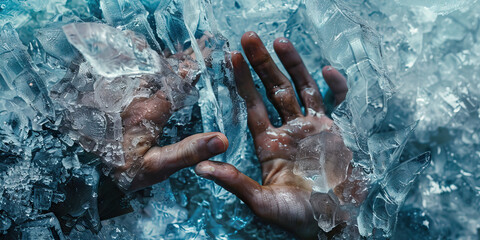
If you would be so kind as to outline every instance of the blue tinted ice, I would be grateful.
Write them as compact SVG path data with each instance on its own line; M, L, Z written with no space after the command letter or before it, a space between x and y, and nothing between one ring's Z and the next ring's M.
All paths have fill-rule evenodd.
M148 13L143 5L140 0L101 0L96 2L100 2L100 9L101 9L106 22L115 27L118 27L125 30L130 30L138 33L144 35L152 49L157 50L161 49L156 39L153 31L147 19Z
M107 25L96 23L74 23L63 26L63 29L68 40L75 48L79 50L97 73L105 77L113 78L123 75L146 74L152 74L161 71L162 67L158 54L150 48L143 37L138 37L132 32L121 32L114 28Z
M417 7L424 7L436 13L441 13L443 14L452 12L456 10L463 9L464 9L477 1L478 0L423 0L419 1L407 0L399 1L401 0L394 0L399 4Z
M246 205L214 183L200 179L189 169L177 173L169 180L139 194L132 204L135 212L109 220L99 221L98 186L110 169L100 162L121 165L124 157L119 143L122 138L121 110L135 97L150 95L151 88L138 89L145 80L166 91L176 110L159 141L161 145L173 143L193 133L212 131L223 131L230 140L229 152L213 159L230 163L255 179L260 180L260 172L247 130L245 106L236 91L227 56L230 50L241 50L239 38L247 30L257 31L271 53L275 37L286 36L294 43L321 89L327 103L329 94L319 69L326 64L333 65L348 77L349 92L346 101L332 113L346 144L353 151L352 174L337 177L348 182L363 181L359 189L342 189L343 201L338 198L325 177L326 171L324 150L326 143L320 135L301 141L299 158L319 160L313 165L298 165L297 169L307 170L315 190L310 198L320 230L328 231L339 225L345 226L336 237L350 239L359 237L357 233L374 238L476 239L480 230L479 154L480 136L480 93L478 85L480 68L480 3L475 0L348 0L270 0L266 1L240 0L205 1L201 0L32 0L0 0L0 238L19 239L250 239L287 239L292 237L274 227L257 222ZM170 55L192 59L196 67L185 73L178 70L181 63ZM176 73L187 74L189 83L197 79L196 90L183 83ZM365 194L365 200L358 204L349 195L353 191ZM274 108L267 103L274 124L281 123Z
M37 73L26 47L21 42L16 32L10 24L5 24L0 32L0 38L3 44L0 47L0 53L2 57L2 61L0 64L0 74L2 78L2 88L8 95L8 90L12 90L16 91L18 97L20 97L29 105L38 112L38 116L35 120L34 125L38 126L38 121L43 121L42 119L55 117L53 105L48 95L44 80Z
M419 156L401 163L397 166L388 170L384 178L371 188L367 198L362 205L357 221L361 236L387 237L392 235L397 219L398 213L415 179L428 165L430 161L430 152Z

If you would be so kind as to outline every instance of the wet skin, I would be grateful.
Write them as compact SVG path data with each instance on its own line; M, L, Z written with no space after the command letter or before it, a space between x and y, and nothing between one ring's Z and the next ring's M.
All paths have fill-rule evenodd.
M234 166L224 163L205 161L199 163L195 169L197 174L207 179L211 179L243 200L253 211L258 216L293 232L302 238L316 238L318 229L309 200L312 190L311 183L298 175L294 174L295 165L304 160L297 159L298 143L303 139L313 136L320 136L333 143L334 147L327 149L325 167L329 184L332 188L341 183L346 177L351 154L338 136L332 133L333 121L326 116L321 96L318 87L308 72L299 55L291 43L286 38L279 38L273 43L275 51L294 83L295 89L288 78L284 76L275 64L259 37L253 32L248 32L243 35L241 42L247 59L264 84L269 99L275 107L282 119L283 125L277 128L270 123L265 106L260 95L256 89L247 63L239 52L232 52L232 62L234 69L236 83L240 94L246 102L248 114L248 125L253 137L256 151L262 170L262 185L237 170ZM332 91L337 104L344 100L347 92L347 87L345 79L339 72L330 67L324 67L323 72L324 78ZM297 101L295 90L301 99L301 103ZM300 103L305 109L305 115L301 110Z

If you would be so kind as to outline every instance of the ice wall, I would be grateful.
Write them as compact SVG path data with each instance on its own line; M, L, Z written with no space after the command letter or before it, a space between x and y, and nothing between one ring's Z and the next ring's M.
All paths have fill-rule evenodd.
M247 131L244 105L236 92L227 57L230 49L240 50L239 40L244 31L255 30L271 51L275 37L286 36L294 43L328 101L328 90L320 74L321 65L332 64L348 76L349 93L346 101L332 113L346 144L355 153L352 162L355 167L350 181L365 181L364 189L368 194L363 202L341 201L326 188L313 193L311 201L314 207L330 206L338 213L349 212L348 220L322 213L316 214L320 228L327 230L344 223L349 225L336 237L355 238L359 234L372 238L448 238L469 239L478 237L480 209L478 136L480 51L480 5L476 0L406 1L355 0L279 0L275 1L229 0L206 1L200 0L72 0L28 1L0 1L0 118L3 124L0 128L0 235L13 239L86 239L247 239L287 239L292 237L272 226L259 223L243 203L215 184L197 178L190 168L175 174L171 179L130 197L134 213L101 222L97 202L103 175L110 170L101 163L108 159L122 165L121 152L111 144L121 136L120 110L136 94L133 90L139 84L139 76L162 72L159 66L175 66L175 61L157 64L160 59L192 48L200 75L197 85L198 99L180 105L165 130L160 145L173 143L190 134L209 131L223 131L231 141L228 153L214 159L231 163L259 181L259 173ZM109 62L103 56L121 56L129 61ZM210 51L206 56L197 40L203 37ZM267 105L274 124L280 122L272 105ZM107 43L110 47L98 52L90 44ZM160 86L170 86L169 81L152 78ZM183 96L173 89L170 99ZM110 135L97 135L107 128ZM327 199L324 203L317 205L319 199ZM130 98L121 98L126 93Z

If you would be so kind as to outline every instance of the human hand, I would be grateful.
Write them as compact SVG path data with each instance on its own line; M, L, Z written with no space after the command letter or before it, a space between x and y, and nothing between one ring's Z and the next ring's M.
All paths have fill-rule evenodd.
M351 153L345 146L340 138L332 133L333 121L326 116L320 93L318 87L308 72L299 55L290 42L284 38L277 39L274 43L274 49L282 63L292 78L305 110L305 116L302 112L300 105L297 101L294 88L286 76L284 76L275 64L259 37L253 32L246 32L242 38L242 46L249 61L255 71L259 76L265 86L269 100L273 103L283 121L283 126L276 128L270 123L265 106L260 95L255 88L249 68L242 55L238 52L232 53L232 62L236 81L240 95L244 98L248 111L248 125L253 137L257 155L261 165L263 186L248 177L229 164L209 161L200 162L195 169L196 173L205 178L214 180L220 185L236 195L241 199L252 209L254 213L262 218L279 225L295 233L301 238L309 238L316 237L318 228L309 199L312 192L312 183L294 173L295 167L310 164L303 161L313 161L298 158L299 142L309 137L316 136L323 138L326 143L324 168L327 175L327 184L333 188L345 180L351 158ZM339 72L327 66L323 71L324 78L332 91L337 104L344 100L347 92L347 87L345 79ZM302 174L302 168L297 168L296 172Z
M136 98L130 104L122 113L122 117L124 132L124 137L123 146L125 161L125 165L116 169L115 176L117 180L121 181L130 176L135 176L132 181L128 191L133 191L141 189L163 181L178 170L195 165L199 162L207 159L226 151L228 146L228 141L224 134L218 132L197 134L186 138L180 142L172 145L161 147L156 146L156 139L162 135L162 130L173 112L172 105L163 91L159 90L149 98ZM194 75L199 68L194 61L194 54L191 48L180 53L168 56L167 60L177 74L183 78L193 78L193 85L199 77ZM205 47L206 35L197 41L203 55L209 55L209 49ZM128 171L137 171L132 173Z

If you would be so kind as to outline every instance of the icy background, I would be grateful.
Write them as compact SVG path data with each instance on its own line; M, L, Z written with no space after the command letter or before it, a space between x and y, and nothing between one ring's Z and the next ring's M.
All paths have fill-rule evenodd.
M344 0L272 0L266 1L236 0L0 0L0 141L0 230L4 239L288 239L293 237L274 227L259 222L242 202L213 183L196 177L191 169L180 171L168 180L128 197L134 213L104 221L99 217L99 191L109 164L122 164L122 158L114 143L121 137L120 110L135 96L148 93L134 91L139 77L161 72L154 53L139 51L134 38L127 30L143 36L153 52L157 51L162 60L162 50L169 49L173 54L192 47L196 56L202 56L196 40L205 34L213 35L206 45L213 50L209 58L196 57L201 76L197 86L199 100L184 98L175 78L154 81L158 88L170 87L172 101L178 101L178 110L171 119L159 144L170 144L196 132L223 131L231 142L228 152L214 159L231 163L256 180L260 180L260 171L252 150L247 128L244 105L236 93L226 54L231 50L240 50L240 36L247 30L256 31L270 50L275 37L286 36L293 42L327 98L330 94L321 76L321 67L331 63L348 77L349 92L347 99L332 115L342 131L345 143L354 153L355 170L351 182L361 178L369 183L368 196L363 203L334 204L340 210L348 210L353 215L340 237L350 238L358 233L375 238L474 239L479 237L480 221L480 135L480 81L480 4L475 0ZM119 69L110 73L95 69L98 58L92 57L69 37L66 25L81 22L106 23L114 36L123 36L127 44L118 46L119 52L132 58L132 62L100 62ZM340 221L321 214L316 216L322 229L331 229ZM112 81L125 87L115 88L104 90ZM270 105L274 123L281 123Z

